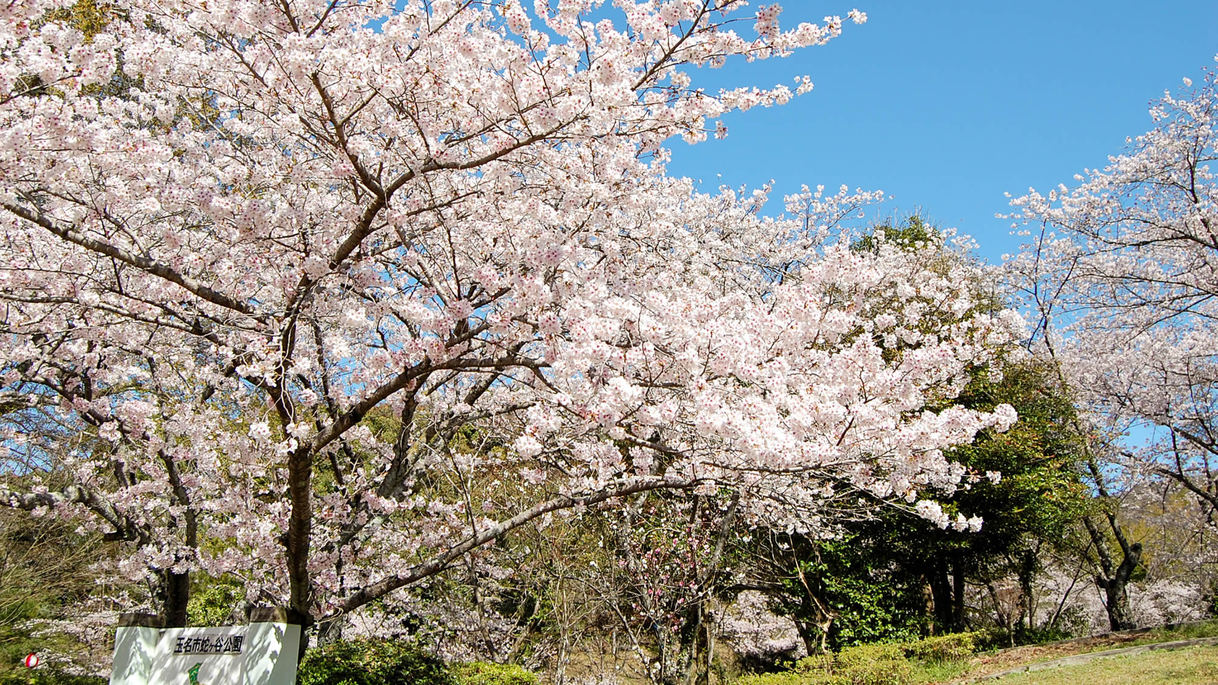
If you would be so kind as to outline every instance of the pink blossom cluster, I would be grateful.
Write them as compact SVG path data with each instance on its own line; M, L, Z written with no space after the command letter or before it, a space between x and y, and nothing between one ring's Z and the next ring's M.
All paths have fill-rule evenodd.
M749 658L796 660L807 656L807 648L792 617L775 614L768 605L766 595L754 590L747 590L740 593L734 602L727 606L718 621L724 639L736 654Z
M300 617L334 618L414 583L517 527L655 489L737 492L747 516L801 532L821 528L825 501L861 491L914 503L925 488L951 489L963 474L943 450L1015 420L1012 412L979 413L950 405L968 376L1021 334L1017 315L973 304L979 269L943 244L859 250L829 230L872 196L804 194L791 217L761 218L766 193L706 192L664 173L662 144L677 134L697 139L726 112L789 98L786 87L710 94L692 84L689 67L786 53L839 35L841 19L783 30L770 8L760 36L735 31L744 2L617 2L625 20L602 17L595 2L364 1L128 0L90 32L47 13L68 3L38 0L0 7L0 296L5 308L0 360L8 468L34 475L52 466L71 476L72 488L0 492L9 505L49 508L130 543L122 574L156 583L194 573L239 575L252 602L285 604Z
M1211 510L1218 506L1212 473L1218 451L1214 430L1218 425L1218 308L1214 296L1218 289L1218 189L1213 164L1218 155L1218 76L1211 66L1196 86L1187 78L1184 92L1166 95L1149 110L1154 129L1129 141L1125 153L1110 157L1106 166L1076 175L1074 187L1062 185L1047 192L1033 190L1012 201L1016 219L1032 240L1026 251L1008 262L1010 274L1039 320L1037 342L1058 360L1066 381L1094 425L1118 434L1129 429L1152 435L1129 449L1146 465L1190 489Z

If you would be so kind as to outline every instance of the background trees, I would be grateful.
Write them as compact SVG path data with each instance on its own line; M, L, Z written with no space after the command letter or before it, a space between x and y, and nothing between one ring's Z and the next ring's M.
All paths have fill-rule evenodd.
M1080 185L1043 194L1034 191L1013 201L1022 221L1037 227L1030 249L1010 264L1018 286L1038 318L1036 342L1060 367L1064 381L1085 412L1090 445L1086 463L1089 478L1101 496L1110 500L1122 493L1108 485L1111 478L1133 487L1139 479L1162 477L1175 481L1213 515L1217 483L1214 476L1216 401L1215 297L1218 288L1214 265L1218 250L1218 192L1210 166L1215 159L1215 74L1209 69L1194 90L1181 96L1167 95L1150 110L1156 128L1130 142L1128 151L1111 158L1106 168L1075 176ZM1124 589L1144 553L1109 506L1101 517L1084 519L1097 556L1113 629L1132 625Z
M996 624L1014 635L1037 629L1035 582L1049 549L1059 546L1064 529L1088 509L1089 494L1083 480L1083 437L1078 434L1076 412L1051 363L1011 354L999 368L975 368L965 388L951 402L983 411L1002 405L1014 406L1020 419L1005 432L982 431L970 444L951 449L950 458L967 472L959 487L938 495L934 504L945 513L939 521L922 520L903 509L878 505L841 526L839 540L796 539L761 556L784 560L770 572L787 579L780 587L786 610L797 617L810 652L879 640L903 638L929 630L960 631L972 626ZM965 250L952 244L950 236L914 217L901 225L880 225L854 242L855 251L875 251L878 242L913 251L936 268L971 259ZM967 304L971 316L1001 308L1001 297L989 283L980 279L970 282ZM883 342L886 355L901 355L918 348L920 341L891 337ZM1016 577L1014 600L999 597L998 583ZM928 308L917 326L931 329L942 312ZM950 516L978 524L962 530L942 524Z
M89 648L77 643L72 636L56 630L58 619L73 613L84 619L83 612L74 612L82 605L89 605L101 574L94 566L98 561L100 541L96 535L82 536L73 533L71 525L50 516L32 519L8 510L0 512L0 651L1 673L30 653L55 651L76 656ZM84 634L93 626L81 625L77 636Z
M1012 263L1023 291L1039 317L1043 343L1053 347L1081 402L1105 425L1137 427L1147 435L1146 447L1130 454L1153 466L1157 473L1174 479L1211 507L1215 505L1211 464L1215 446L1214 301L1216 286L1213 264L1218 247L1218 192L1210 166L1215 159L1215 74L1209 69L1193 92L1178 96L1168 95L1150 111L1156 128L1130 142L1129 150L1109 161L1108 166L1076 177L1080 183L1073 189L1063 187L1044 195L1034 192L1013 201L1023 222L1039 226L1030 251Z

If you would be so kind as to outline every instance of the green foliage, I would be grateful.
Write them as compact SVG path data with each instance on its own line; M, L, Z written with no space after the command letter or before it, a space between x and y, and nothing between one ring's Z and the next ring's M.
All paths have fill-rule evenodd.
M833 673L834 655L809 656L795 663L788 670L772 673L745 675L735 681L737 685L849 685L849 681L844 678Z
M996 628L984 633L985 637L978 645L979 650L1008 648L1014 645L1031 645L1051 643L1075 638L1089 630L1090 616L1084 614L1076 608L1065 610L1055 626L1045 627L1035 627L1019 626L1010 631L1000 628Z
M541 685L536 675L517 665L507 665L479 662L449 665L411 642L400 640L365 640L342 641L309 650L300 664L297 679L298 685Z
M229 623L233 610L244 596L244 588L238 583L231 580L220 580L206 579L196 583L190 594L187 610L189 624L195 626L217 626Z
M108 682L107 678L95 676L79 676L66 674L45 668L31 669L21 669L5 673L0 673L0 685L104 685Z
M309 650L300 664L297 679L299 685L457 685L457 681L442 660L424 651L412 643L398 640L356 640L338 642Z
M833 651L866 643L913 639L921 636L925 624L921 577L903 571L886 560L882 549L866 534L854 534L838 540L813 543L797 541L796 552L802 559L797 562L800 572L784 581L785 592L780 598L784 610L808 629L816 620L817 607L807 599L810 591L836 613L826 638L826 646Z
M782 671L784 672L747 675L735 681L736 685L849 685L849 681L843 678L819 672L808 672Z
M744 676L737 681L737 685L904 685L926 681L929 673L951 673L952 669L942 666L963 663L974 655L983 633L960 633L940 636L900 643L876 643L850 647L837 653L804 658L784 672Z
M899 685L910 682L913 669L906 657L903 646L896 643L879 643L852 647L837 654L833 666L834 675L839 676L852 685Z
M92 41L95 36L103 31L114 19L122 14L120 10L113 5L98 2L94 0L79 0L70 6L55 9L48 13L47 19L65 23L81 31L87 44Z
M0 510L0 678L30 676L32 672L18 665L27 653L49 651L70 655L80 651L81 645L76 639L65 635L33 635L29 622L54 618L62 614L63 609L87 600L97 589L90 567L107 548L98 536L77 534L70 524L56 517L33 517L22 511Z
M929 637L903 645L905 655L909 658L926 663L934 663L960 661L969 658L978 651L980 645L984 643L988 634L982 631L962 633L955 633Z
M906 657L902 645L898 643L877 643L848 648L836 654L811 657L798 661L791 670L777 673L746 676L737 681L739 685L902 685L912 682L913 666Z
M512 664L504 665L485 662L473 662L475 663L457 664L451 667L459 685L539 685L540 681L536 675L526 670L521 666Z
M1072 428L1074 412L1067 396L1057 391L1047 369L1031 363L1008 366L1001 377L978 371L957 401L973 410L990 411L1003 402L1014 406L1020 418L1006 433L984 432L971 444L955 449L948 457L968 468L972 481L941 502L948 515L980 516L985 522L980 532L944 530L929 522L887 509L876 520L853 525L847 551L851 562L816 570L834 577L821 582L840 615L831 630L830 645L838 647L881 639L904 639L919 631L918 623L896 613L899 608L924 614L926 602L910 592L928 583L936 590L936 619L941 628L961 628L960 615L947 610L947 602L957 605L963 600L952 592L950 576L954 571L973 578L1036 573L1036 540L1052 545L1062 543L1060 532L1085 511L1090 498L1076 467L1081 445ZM984 476L991 471L1002 475L995 483ZM820 556L841 554L826 547Z
M1002 403L1013 405L1020 419L1005 433L986 432L972 444L954 450L950 457L977 472L998 471L1003 475L1000 483L981 481L955 498L962 510L983 512L985 519L981 539L985 539L989 547L1003 547L1002 543L1021 533L1052 538L1084 511L1089 493L1073 467L1081 455L1082 443L1073 428L1075 411L1067 395L1056 390L1049 369L1032 362L1007 368L999 381L987 374L976 374L958 401L971 409L990 410Z
M856 240L851 247L857 252L877 252L882 244L894 245L904 250L916 249L926 245L938 244L942 242L942 234L934 227L926 223L922 218L915 215L908 218L904 225L894 226L888 223L877 226L868 234Z

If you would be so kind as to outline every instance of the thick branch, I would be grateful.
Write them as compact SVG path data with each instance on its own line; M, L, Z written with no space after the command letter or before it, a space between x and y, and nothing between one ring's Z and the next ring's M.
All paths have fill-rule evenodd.
M211 303L239 313L257 318L255 311L246 303L235 300L192 278L176 271L166 265L139 255L133 254L117 246L95 239L72 227L59 224L39 213L20 206L5 202L0 204L12 214L37 225L67 241L93 252L106 255L137 268L145 272L176 284L200 298Z
M443 571L457 558L520 527L541 516L555 511L596 504L609 500L649 491L689 489L698 485L696 480L674 480L660 479L631 483L618 488L580 495L560 496L540 503L514 516L465 539L447 550L414 567L404 574L395 575L361 589L341 602L333 615L352 611L396 590Z
M0 487L0 505L28 511L43 507L51 508L68 504L82 504L102 518L121 534L129 533L122 514L98 492L81 486L71 485L58 492L47 491L43 492L22 493Z

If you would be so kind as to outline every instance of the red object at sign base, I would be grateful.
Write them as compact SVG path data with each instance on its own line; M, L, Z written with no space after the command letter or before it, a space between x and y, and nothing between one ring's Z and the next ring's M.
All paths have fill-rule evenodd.
M40 662L39 657L34 653L30 653L25 657L24 661L24 665L28 668L34 668L38 666Z

